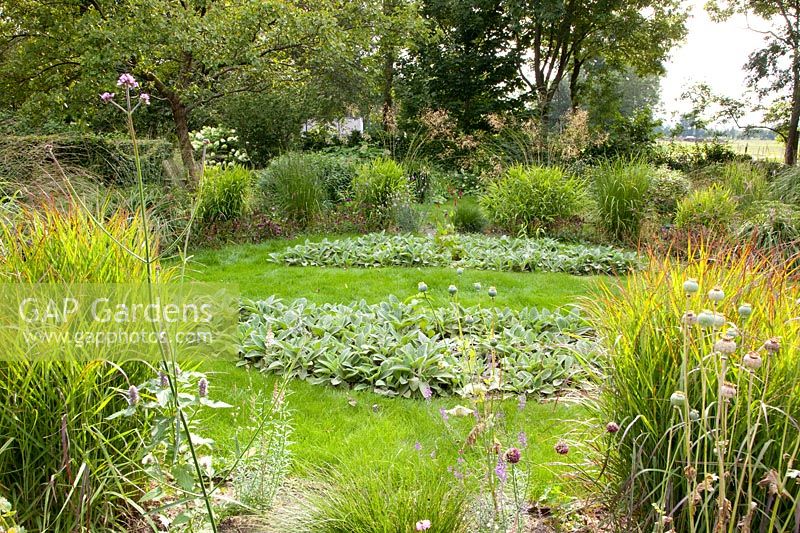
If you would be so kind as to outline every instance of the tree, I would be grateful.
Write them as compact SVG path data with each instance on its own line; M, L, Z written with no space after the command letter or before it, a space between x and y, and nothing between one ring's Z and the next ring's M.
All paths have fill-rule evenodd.
M724 20L737 13L766 20L765 28L750 28L764 36L764 47L751 54L746 64L749 71L748 84L762 99L777 93L779 100L788 100L788 121L786 128L784 161L786 165L793 165L797 163L800 117L800 3L795 0L711 0L707 6L708 11L718 20Z
M521 108L514 93L520 89L520 81L517 75L519 58L510 53L510 19L502 0L426 0L420 11L429 32L428 38L410 50L401 70L404 115L410 118L427 108L444 109L457 120L460 128L467 132L487 127L485 115Z
M519 64L519 75L545 124L547 120L550 106L560 85L567 79L573 108L580 103L581 91L585 78L581 76L585 67L600 60L606 67L622 71L631 66L639 76L656 75L663 73L663 63L674 44L684 37L686 12L682 9L680 0L508 0L508 7L513 23L511 27L516 55L523 59Z
M196 172L189 134L190 113L217 100L279 87L284 84L361 69L360 61L369 45L365 30L374 11L373 1L318 0L312 3L296 0L130 0L71 0L49 3L32 0L20 0L4 6L0 15L0 102L10 108L42 109L45 113L61 107L78 116L120 72L131 72L170 110L184 163L194 181Z

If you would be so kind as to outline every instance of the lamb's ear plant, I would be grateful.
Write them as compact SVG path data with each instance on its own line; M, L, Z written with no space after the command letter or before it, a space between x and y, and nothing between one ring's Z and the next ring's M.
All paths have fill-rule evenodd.
M701 532L768 531L796 531L800 525L797 459L800 448L800 394L797 387L800 371L797 359L800 309L794 271L748 248L712 250L700 244L690 251L688 264L671 258L652 257L650 267L615 287L604 288L588 305L607 354L600 399L593 409L602 420L619 420L624 429L614 441L602 470L602 482L618 489L608 503L611 508L652 530Z

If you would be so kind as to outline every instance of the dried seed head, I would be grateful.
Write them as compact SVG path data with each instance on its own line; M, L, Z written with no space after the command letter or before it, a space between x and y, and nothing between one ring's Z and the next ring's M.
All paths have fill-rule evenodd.
M708 297L712 302L718 303L724 299L725 295L724 291L720 287L715 287L708 293Z
M765 342L763 346L766 351L771 354L777 353L780 349L780 343L778 338L773 337Z
M689 417L690 421L697 421L700 419L700 415L698 410L696 409L691 409L689 413Z
M742 359L742 364L747 368L752 370L756 370L762 366L763 361L760 355L756 351L752 351L744 355Z
M720 388L720 393L723 398L728 399L735 398L737 391L735 384L731 383L732 382L724 381Z
M491 286L488 290L488 294L490 298L495 298L497 295L497 289L493 286Z
M690 278L683 282L683 289L686 294L689 295L696 293L699 289L699 285L696 279Z
M673 407L682 407L686 402L686 398L685 394L681 391L674 391L670 397L670 402Z
M738 308L738 313L740 317L744 318L748 318L752 313L752 305L748 303L742 303Z
M692 326L697 324L698 323L698 319L697 315L693 312L692 311L688 311L683 315L682 320L682 322L687 325Z
M448 291L451 296L455 295L456 294L458 290L456 286L451 284L448 288Z
M728 355L733 353L736 349L736 344L732 337L727 335L717 341L714 345L714 350L718 353Z
M423 293L427 292L428 288L428 286L423 282L419 282L418 285L418 292Z

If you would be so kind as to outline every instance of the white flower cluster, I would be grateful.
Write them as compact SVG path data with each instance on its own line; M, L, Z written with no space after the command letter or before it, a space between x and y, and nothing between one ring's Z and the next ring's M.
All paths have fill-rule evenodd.
M221 165L238 164L245 164L250 161L249 157L244 147L240 146L239 139L235 129L230 129L219 126L217 127L206 126L199 130L191 133L191 143L195 151L201 153L205 147L205 159L208 164L217 164Z

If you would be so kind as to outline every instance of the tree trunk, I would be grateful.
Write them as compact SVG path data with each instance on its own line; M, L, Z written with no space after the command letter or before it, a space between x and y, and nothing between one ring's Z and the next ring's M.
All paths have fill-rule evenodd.
M786 141L785 156L784 161L786 165L793 166L797 164L798 144L799 137L798 132L798 127L800 124L800 67L795 68L793 83L793 92L791 106L792 109L789 124L789 129Z
M189 188L197 187L199 178L198 174L198 170L194 160L193 148L190 139L188 125L188 117L189 113L187 107L176 97L169 98L169 100L176 129L182 161L188 172L189 178Z
M386 50L384 54L383 81L382 95L383 103L383 107L382 122L384 131L389 132L393 130L395 126L394 106L393 97L394 65L394 58L391 50Z

